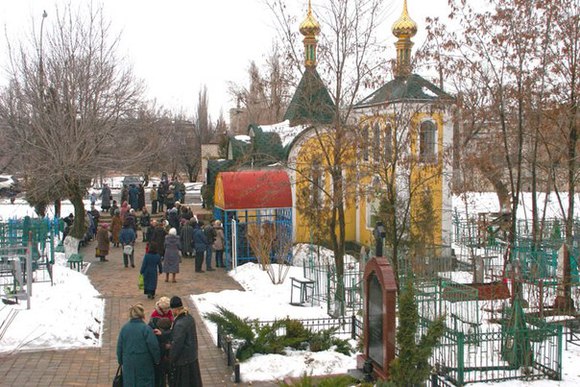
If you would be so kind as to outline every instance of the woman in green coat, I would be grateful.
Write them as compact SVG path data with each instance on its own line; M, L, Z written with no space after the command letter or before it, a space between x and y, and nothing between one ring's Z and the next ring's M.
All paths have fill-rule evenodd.
M136 304L130 308L129 312L130 316L130 321L123 326L120 331L117 343L117 357L118 363L122 366L123 380L123 386L128 387L132 386L139 387L144 387L149 386L154 387L155 383L155 375L154 366L160 362L160 351L158 342L153 331L150 326L145 323L145 314L143 304Z

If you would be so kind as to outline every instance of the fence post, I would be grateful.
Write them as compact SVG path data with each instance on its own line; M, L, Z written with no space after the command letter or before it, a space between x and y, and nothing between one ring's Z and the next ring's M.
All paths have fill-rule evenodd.
M557 357L558 357L557 361L556 380L562 380L562 353L563 349L562 346L563 326L559 324L558 324L556 328L557 330L557 353L558 351Z
M220 346L221 340L221 325L218 324L217 327L217 343L216 343L218 348L221 348L221 344Z
M457 371L458 373L457 378L458 386L464 386L464 344L465 342L464 337L464 333L458 331L457 338Z
M234 368L234 382L236 383L240 383L240 365L237 359Z
M356 338L356 317L354 313L351 318L351 339L355 340Z
M27 288L26 292L27 302L27 307L28 311L31 307L32 287L32 261L33 257L32 248L32 231L29 231L28 236L27 252L26 263L26 284Z
M539 313L539 317L542 318L544 317L544 304L543 300L544 286L543 279L540 279L539 282L539 309L540 307Z
M232 365L232 355L231 357L232 351L232 347L231 340L228 336L226 339L226 343L227 365L230 366Z

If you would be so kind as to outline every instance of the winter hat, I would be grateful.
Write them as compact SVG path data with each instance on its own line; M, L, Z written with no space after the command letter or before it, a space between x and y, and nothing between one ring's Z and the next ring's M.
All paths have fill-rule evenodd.
M180 297L176 296L173 296L170 301L170 307L173 308L178 308L183 307L182 301Z
M175 206L177 206L181 205L180 201L175 201L174 205L175 203Z
M169 235L176 235L177 233L176 229L175 228L171 228L169 231Z
M168 297L164 296L163 296L159 298L159 299L156 303L156 307L160 309L162 310L160 311L166 311L169 309L170 305L170 300Z

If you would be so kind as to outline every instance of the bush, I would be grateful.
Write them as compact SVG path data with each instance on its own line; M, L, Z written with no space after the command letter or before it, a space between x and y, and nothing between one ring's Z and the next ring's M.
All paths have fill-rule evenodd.
M300 321L287 318L270 324L260 325L257 320L243 319L232 312L222 307L218 307L218 312L204 314L205 318L221 326L224 333L233 337L243 343L236 349L236 357L241 361L247 360L256 353L267 354L282 354L287 347L299 350L309 349L314 352L324 351L334 347L335 351L349 356L352 350L348 341L334 337L337 328L332 328L315 332L306 329ZM284 335L279 333L285 331Z

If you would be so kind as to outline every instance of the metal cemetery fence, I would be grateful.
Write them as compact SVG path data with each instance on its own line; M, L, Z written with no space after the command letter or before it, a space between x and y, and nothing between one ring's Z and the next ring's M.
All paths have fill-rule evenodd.
M432 364L438 377L458 386L476 382L494 382L513 379L533 380L547 377L554 380L561 380L562 370L562 326L547 326L511 331L501 328L488 329L484 332L475 332L467 334L455 331L447 330L434 352L432 359ZM514 337L525 338L521 340L514 340Z

